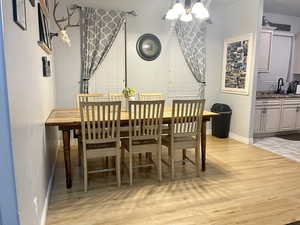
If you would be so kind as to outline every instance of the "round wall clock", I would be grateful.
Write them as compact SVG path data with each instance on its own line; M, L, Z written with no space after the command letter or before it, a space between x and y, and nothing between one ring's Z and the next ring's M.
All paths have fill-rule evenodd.
M138 55L143 59L147 61L152 61L156 59L160 55L161 51L161 43L158 37L152 34L144 34L138 39L136 47L137 49Z

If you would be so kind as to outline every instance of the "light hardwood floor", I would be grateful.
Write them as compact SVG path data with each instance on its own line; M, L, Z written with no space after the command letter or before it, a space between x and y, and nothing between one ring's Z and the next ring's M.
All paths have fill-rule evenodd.
M300 219L300 164L272 153L250 145L245 145L230 139L218 139L208 136L207 151L207 171L201 174L201 178L196 178L194 169L191 165L184 169L181 164L176 164L176 181L170 182L167 167L163 168L164 181L160 184L157 182L155 169L149 170L142 169L135 174L135 183L131 188L128 184L128 177L125 172L124 184L119 189L115 183L115 177L111 175L95 175L91 179L88 193L84 193L82 182L77 169L74 173L74 186L72 190L67 192L65 188L63 161L63 153L59 151L59 156L54 185L49 207L47 225L192 225L283 225ZM76 163L76 152L72 151L73 162Z

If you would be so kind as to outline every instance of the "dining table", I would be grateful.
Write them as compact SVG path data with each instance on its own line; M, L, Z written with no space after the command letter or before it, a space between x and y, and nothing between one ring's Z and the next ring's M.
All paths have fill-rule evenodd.
M66 109L60 108L62 109L56 109L52 110L45 123L46 127L52 126L51 127L55 126L59 128L57 129L62 132L63 143L64 159L65 170L66 182L66 188L68 189L72 188L72 170L71 166L70 145L70 141L71 131L82 128L81 127L80 109L70 109L64 108ZM204 111L203 116L203 120L201 130L201 155L202 171L206 171L206 137L207 123L214 117L219 114L207 111ZM170 124L172 117L172 107L168 107L166 106L164 110L163 119L163 124ZM121 118L120 122L122 126L126 127L129 123L129 116L128 112L121 112Z

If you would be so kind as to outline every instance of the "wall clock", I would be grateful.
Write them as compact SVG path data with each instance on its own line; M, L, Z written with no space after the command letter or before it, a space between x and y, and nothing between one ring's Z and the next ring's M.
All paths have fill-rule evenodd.
M147 61L152 61L159 57L159 56L161 52L161 43L158 37L152 34L144 34L138 39L137 44L136 46L138 55L143 59Z

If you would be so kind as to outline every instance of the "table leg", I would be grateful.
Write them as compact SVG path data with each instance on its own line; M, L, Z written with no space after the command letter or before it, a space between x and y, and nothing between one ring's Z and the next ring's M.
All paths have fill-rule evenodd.
M202 122L201 137L201 151L202 167L202 171L205 171L206 169L206 123L208 122L204 121Z
M66 185L67 189L70 189L72 186L72 175L71 166L70 149L70 129L63 129L63 141L64 159L65 164L66 180Z

